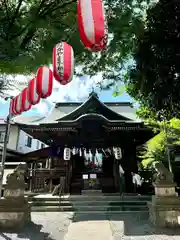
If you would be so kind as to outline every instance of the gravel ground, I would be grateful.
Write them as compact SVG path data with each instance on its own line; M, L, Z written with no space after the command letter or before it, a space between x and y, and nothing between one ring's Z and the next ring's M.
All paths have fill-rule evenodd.
M148 218L147 214L131 214L125 215L112 214L107 216L106 214L96 215L98 214L76 214L64 212L63 213L57 212L47 212L43 213L32 213L32 223L25 227L21 232L17 233L0 233L0 240L63 240L65 235L68 231L68 227L73 220L75 222L93 220L99 221L104 220L108 220L111 227L113 238L109 240L180 240L180 229L170 230L156 229L148 222Z

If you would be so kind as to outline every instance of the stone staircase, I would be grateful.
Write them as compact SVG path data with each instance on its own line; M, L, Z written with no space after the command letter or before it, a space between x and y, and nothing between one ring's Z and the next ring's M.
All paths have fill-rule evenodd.
M82 195L73 195L57 197L58 196L52 196L49 194L45 195L41 195L28 197L30 203L32 207L32 211L37 212L58 212L64 211L80 213L119 213L124 212L122 213L143 212L148 212L147 201L149 201L151 197L149 196L124 196L122 197L116 194L112 194L106 195L100 194L98 190L94 191L90 190L90 192L82 192Z

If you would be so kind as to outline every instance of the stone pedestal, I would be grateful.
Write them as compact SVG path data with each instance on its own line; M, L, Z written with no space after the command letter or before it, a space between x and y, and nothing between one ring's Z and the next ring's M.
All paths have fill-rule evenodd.
M154 184L155 190L155 196L152 196L152 201L148 202L149 212L149 218L152 223L156 226L161 227L176 227L180 225L180 199L177 195L175 191L175 185L174 183L168 184L164 184L160 183L162 184Z
M176 184L174 183L169 184L165 183L153 183L153 185L155 189L155 196L160 197L177 196L177 194L175 190Z
M25 187L23 174L19 171L15 170L12 174L9 175L7 179L7 183L4 188L4 197L0 199L0 230L4 229L13 230L17 230L23 227L24 223L31 220L31 215L30 206L28 203L27 199L25 199L24 194Z
M23 227L25 223L31 220L31 214L30 207L26 199L6 199L4 198L0 200L0 229L17 230Z

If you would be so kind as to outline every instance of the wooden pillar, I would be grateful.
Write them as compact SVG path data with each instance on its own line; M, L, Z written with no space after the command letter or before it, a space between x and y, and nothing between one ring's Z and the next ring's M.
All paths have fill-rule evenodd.
M47 168L48 170L49 166L49 157L48 159L47 157L46 162L45 168Z
M31 191L34 191L36 184L36 161L33 161L32 164L32 172L31 176L32 174L31 179Z
M30 179L29 184L29 190L32 191L32 185L33 171L33 163L31 163L30 166L30 170L29 175Z
M52 177L53 174L52 169L52 165L53 157L50 157L49 159L49 163L50 177L49 188L49 192L52 192L53 188Z
M68 176L68 161L63 162L65 163L65 191L68 192L69 191L69 187L68 184L69 186L68 181L69 183L68 179L69 181Z
M125 188L125 192L130 193L132 193L134 190L132 179L132 172L134 172L136 163L135 164L134 151L134 146L131 141L130 141L128 146L125 148L123 161L125 173L124 174Z
M116 168L115 164L116 166L115 162L116 162L115 158L113 158L113 171L114 183L115 187L116 185L116 171L115 166Z
M118 169L119 171L119 167L116 160L114 158L113 172L114 178L115 188L116 190L119 189L118 185L119 181L118 180L119 176L118 172L119 173Z

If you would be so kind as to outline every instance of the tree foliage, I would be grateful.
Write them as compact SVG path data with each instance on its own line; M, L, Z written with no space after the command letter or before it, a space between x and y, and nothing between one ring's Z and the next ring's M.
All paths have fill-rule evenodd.
M0 98L6 98L11 96L8 94L8 91L13 89L15 85L14 86L14 81L10 81L10 80L7 75L2 74L1 76L0 74Z
M82 74L96 75L98 71L103 73L104 78L109 79L121 80L118 73L123 68L124 64L129 58L136 45L136 35L139 35L143 28L142 19L144 10L151 0L123 0L119 1L115 0L104 0L106 10L109 29L109 45L107 51L101 53L93 54L84 48L80 42L76 18L76 0L30 0L4 0L0 2L0 22L1 26L0 31L0 71L7 73L24 73L35 72L39 65L52 63L52 49L55 44L61 41L66 41L74 47L76 64L83 66Z
M130 70L126 81L128 93L137 100L139 101L142 106L141 113L145 114L149 111L156 117L162 116L162 109L163 111L163 117L169 120L176 114L176 117L180 117L180 96L179 92L180 86L180 32L179 34L180 26L180 1L172 0L173 1L165 0L160 0L156 5L148 9L146 22L143 33L139 38L137 44L137 48L134 55L135 65Z
M156 161L161 161L165 163L166 165L167 161L167 156L166 147L168 146L169 149L171 153L171 158L173 155L173 146L176 145L180 145L180 119L174 118L167 122L156 122L155 125L159 124L160 133L148 141L146 145L144 150L141 152L140 157L142 159L142 163L144 167L147 167Z

